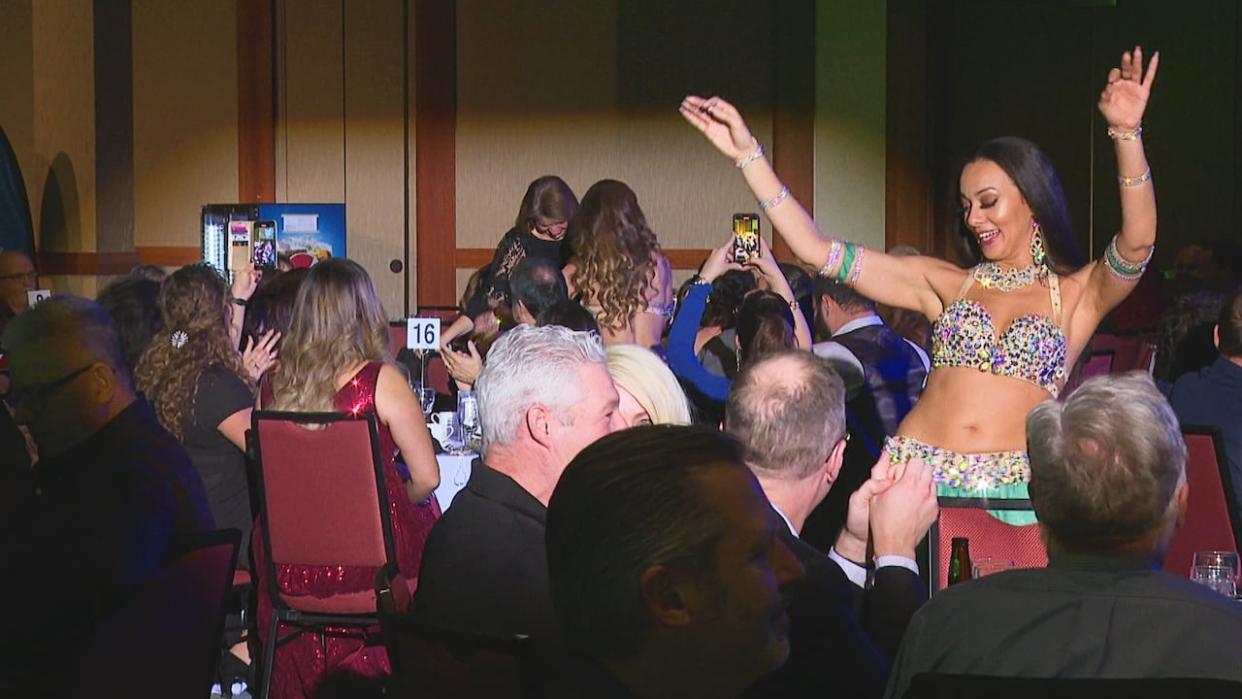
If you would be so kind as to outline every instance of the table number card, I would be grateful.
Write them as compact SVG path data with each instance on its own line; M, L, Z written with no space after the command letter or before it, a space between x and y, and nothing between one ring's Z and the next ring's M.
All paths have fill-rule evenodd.
M28 307L32 308L52 295L52 291L45 289L27 291L28 299Z
M427 318L409 317L407 321L407 341L406 348L414 350L423 350L438 351L440 346L441 320L437 318Z

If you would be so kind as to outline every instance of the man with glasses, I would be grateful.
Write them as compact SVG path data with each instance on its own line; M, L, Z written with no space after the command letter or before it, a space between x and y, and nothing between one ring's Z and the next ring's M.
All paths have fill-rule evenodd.
M28 307L27 291L36 290L37 276L33 263L23 252L15 250L2 250L0 254L0 334L2 334L6 325L10 319L26 311Z
M31 682L43 692L56 664L73 657L72 642L90 640L95 624L155 576L161 565L182 546L187 534L214 527L202 484L182 446L159 425L149 404L135 393L117 328L102 306L83 298L58 294L11 321L2 338L10 359L11 385L4 399L17 422L28 428L37 446L39 460L30 471L17 471L6 462L0 470L4 501L0 516L0 559L6 563L0 591L9 604L11 628L23 632L0 634L0 696L26 696Z

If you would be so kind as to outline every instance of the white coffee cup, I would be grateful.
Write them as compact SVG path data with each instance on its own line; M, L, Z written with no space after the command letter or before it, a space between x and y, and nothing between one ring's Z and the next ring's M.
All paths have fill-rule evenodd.
M433 437L444 447L448 442L457 432L456 425L457 416L455 411L445 411L432 414L427 424L428 429Z

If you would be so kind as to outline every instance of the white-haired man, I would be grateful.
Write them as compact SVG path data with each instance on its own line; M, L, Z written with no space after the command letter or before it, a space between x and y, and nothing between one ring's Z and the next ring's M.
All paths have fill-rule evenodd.
M1211 678L1242 682L1242 605L1185 579L1160 570L1160 561L1188 502L1185 469L1187 451L1174 413L1146 374L1139 372L1089 379L1062 404L1051 399L1037 406L1027 418L1027 438L1031 464L1030 497L1048 547L1049 567L1002 572L940 592L914 616L901 645L886 696L902 698L915 674L928 672L1040 678Z
M469 482L431 532L423 553L414 616L439 626L495 635L519 633L537 637L556 637L557 622L551 603L544 535L548 501L565 467L588 444L620 427L618 394L607 370L605 353L597 335L554 326L537 327L522 325L508 332L494 344L476 384L483 435L483 457L474 462Z

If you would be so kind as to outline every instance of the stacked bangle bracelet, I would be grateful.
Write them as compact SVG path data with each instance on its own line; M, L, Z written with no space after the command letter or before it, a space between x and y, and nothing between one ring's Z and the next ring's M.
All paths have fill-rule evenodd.
M839 238L830 238L830 243L829 254L825 263L818 271L819 276L827 278L831 278L834 274L840 262L844 248L844 241Z
M1117 236L1115 235L1110 242L1105 251L1105 263L1110 272L1119 279L1126 282L1136 282L1143 274L1147 268L1154 252L1154 245L1150 248L1146 257L1141 262L1133 263L1126 260L1121 256L1117 248Z
M1120 174L1117 179L1120 185L1124 187L1136 187L1148 182L1152 179L1152 175L1150 166L1144 173L1136 177L1128 177Z

